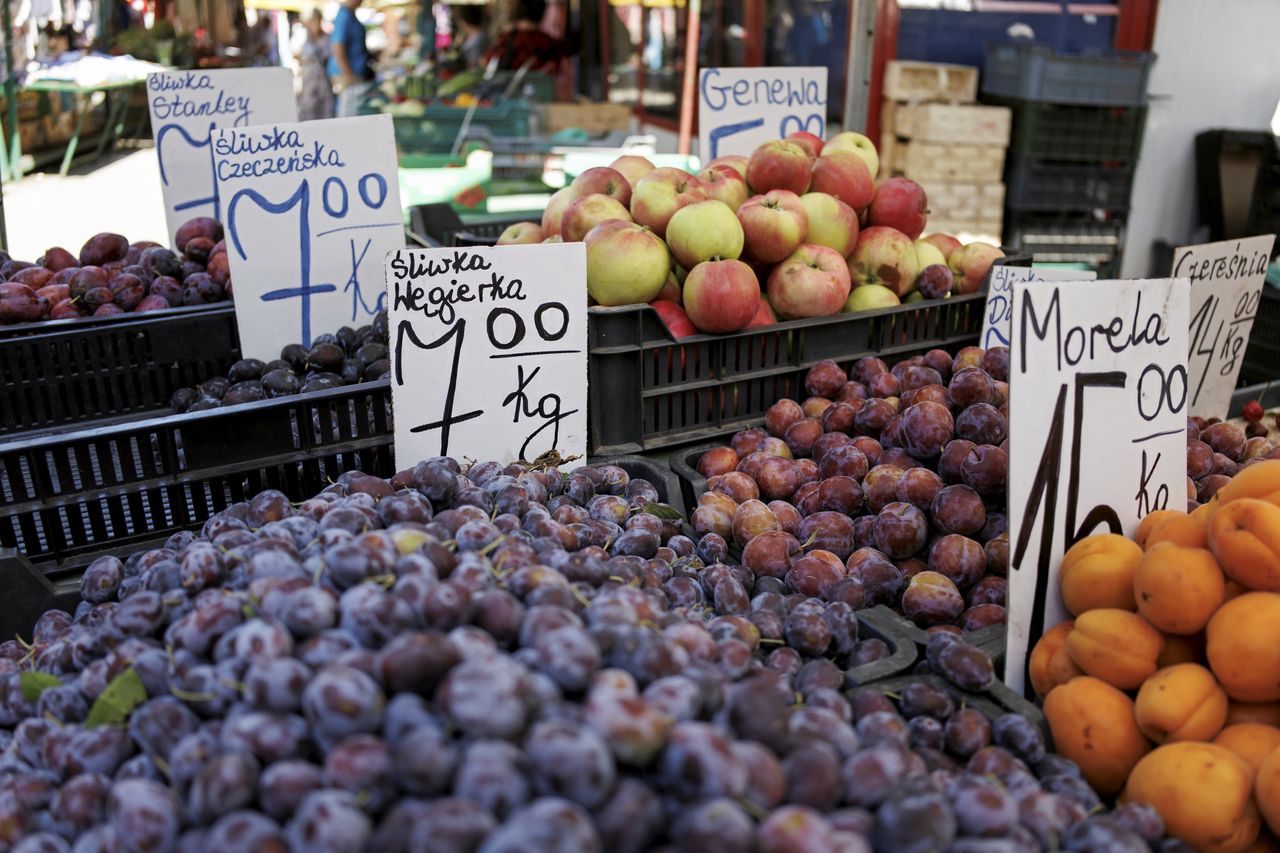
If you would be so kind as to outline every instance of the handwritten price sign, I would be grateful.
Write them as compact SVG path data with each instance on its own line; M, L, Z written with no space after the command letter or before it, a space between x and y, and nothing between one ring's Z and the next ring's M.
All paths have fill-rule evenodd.
M1008 347L1010 339L1010 325L1012 314L1012 290L1014 282L1090 280L1096 279L1096 272L1007 266L992 266L987 295L983 328L980 339L980 346L987 348L999 346Z
M1249 238L1180 248L1175 251L1172 275L1190 278L1191 284L1190 348L1188 359L1191 385L1190 416L1225 417L1242 364L1254 318L1258 309L1275 235L1263 235Z
M401 250L386 256L386 269L392 348L392 378L397 466L407 466L436 455L508 461L534 459L553 449L563 457L586 454L587 368L586 257L583 243L469 249Z
M758 145L771 140L781 139L796 131L807 131L825 139L827 106L827 69L823 67L797 67L793 68L705 68L700 72L699 95L699 154L704 162L725 155L750 155Z
M1009 609L1006 681L1013 689L1023 689L1029 644L1046 629L1067 618L1056 579L1063 554L1075 542L1095 532L1131 534L1143 516L1156 509L1185 508L1186 454L1185 424L1189 390L1186 354L1189 284L1186 279L1083 282L1014 282L1010 376L1009 534L1010 538Z
M151 125L155 142L171 244L179 226L193 217L206 216L222 221L223 211L214 170L214 158L210 138L214 129L298 121L292 73L285 68L254 68L207 71L166 71L148 75L147 86Z
M213 139L218 190L225 204L226 241L235 286L237 318L243 355L268 360L277 358L281 347L297 341L308 347L314 336L365 323L387 304L381 268L385 255L405 245L397 177L397 158L390 115L218 130Z

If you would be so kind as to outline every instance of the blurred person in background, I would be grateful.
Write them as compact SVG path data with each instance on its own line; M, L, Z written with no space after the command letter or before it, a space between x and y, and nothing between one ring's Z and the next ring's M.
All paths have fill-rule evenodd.
M483 65L485 54L491 43L485 28L485 6L471 4L456 7L455 15L458 37L458 48L467 68L474 68Z
M496 39L485 55L485 63L497 57L501 70L516 70L528 65L529 70L555 75L559 69L560 62L567 55L563 42L542 30L541 25L547 6L545 0L515 0L512 18L512 22Z
M361 100L369 90L375 75L370 60L365 30L355 13L361 4L361 0L343 0L333 23L333 30L330 38L331 52L328 69L337 93L336 117L349 117L357 115Z
M305 37L295 54L300 66L301 87L299 98L299 120L309 120L331 118L334 113L334 95L328 72L330 53L328 41L323 30L323 16L318 6L304 17Z

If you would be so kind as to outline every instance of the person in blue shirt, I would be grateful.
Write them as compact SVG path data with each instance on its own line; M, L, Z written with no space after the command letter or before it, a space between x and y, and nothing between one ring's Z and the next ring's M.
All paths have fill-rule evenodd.
M360 102L371 86L374 75L365 39L365 30L354 12L363 0L343 0L334 22L331 37L331 56L329 62L329 72L334 81L334 88L338 93L335 115L339 117L356 116Z

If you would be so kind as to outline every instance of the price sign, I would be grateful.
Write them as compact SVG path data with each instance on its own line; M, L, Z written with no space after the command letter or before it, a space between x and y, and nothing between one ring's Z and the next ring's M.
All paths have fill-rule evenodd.
M390 115L217 130L213 139L216 174L225 209L226 242L235 288L235 303L243 356L275 360L284 344L299 342L309 347L314 336L367 322L387 304L381 266L387 253L403 247L404 239L397 175L398 164Z
M699 153L704 162L725 155L750 155L759 144L772 140L781 139L794 132L807 131L825 139L827 106L827 67L797 67L793 68L705 68L700 72L699 97Z
M980 346L987 348L999 346L1008 347L1010 338L1010 323L1012 315L1012 287L1014 282L1089 280L1097 279L1094 271L1085 271L1022 267L998 265L991 268Z
M1132 535L1140 519L1152 510L1185 506L1186 454L1185 426L1189 392L1186 352L1189 284L1185 278L1160 280L1080 282L1014 282L1010 379L1009 535L1010 539L1009 609L1006 681L1013 689L1023 689L1028 648L1049 627L1067 618L1056 579L1063 554L1076 541L1098 531Z
M587 405L587 306L585 245L580 243L461 249L399 250L386 256L386 280L389 293L397 467L407 467L435 455L500 461L533 460L551 450L563 457L586 455Z
M210 140L214 129L298 121L292 72L284 68L252 68L205 71L164 71L147 75L148 106L159 167L171 245L178 228L193 217L206 216L222 221L223 211L214 170L214 158Z
M1188 277L1191 282L1191 307L1188 364L1191 386L1189 415L1206 417L1225 417L1240 370L1257 309L1276 235L1263 235L1249 238L1178 248L1174 255L1173 276Z

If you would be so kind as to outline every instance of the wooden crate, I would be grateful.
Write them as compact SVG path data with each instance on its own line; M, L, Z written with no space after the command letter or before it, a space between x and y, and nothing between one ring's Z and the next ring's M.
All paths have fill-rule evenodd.
M549 103L544 108L542 118L543 132L552 133L571 128L579 128L591 134L599 134L617 130L629 130L631 125L631 108L622 104L563 102Z
M888 62L882 88L884 98L896 101L940 101L952 103L972 103L976 100L979 72L976 67L900 60Z
M985 183L929 181L924 186L927 194L930 216L951 220L975 220L986 221L1001 220L1003 212L1005 187L1002 183Z
M947 104L898 104L882 112L882 122L887 114L892 120L893 132L898 136L915 140L967 144L1008 146L1010 140L1011 110L1005 107Z
M898 141L891 147L888 174L906 176L922 183L928 180L980 183L997 183L1001 181L1004 165L1005 147L997 146L908 141ZM882 163L886 159L882 151Z

